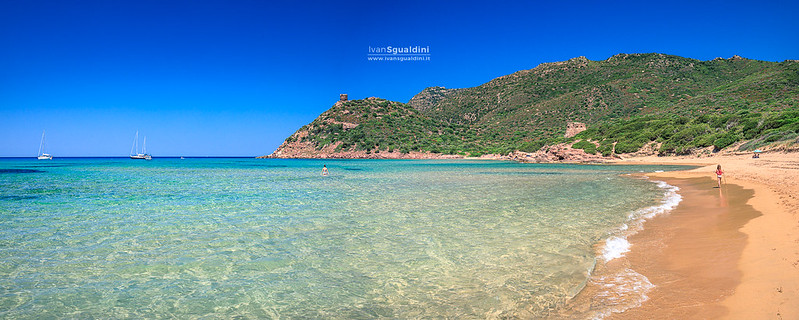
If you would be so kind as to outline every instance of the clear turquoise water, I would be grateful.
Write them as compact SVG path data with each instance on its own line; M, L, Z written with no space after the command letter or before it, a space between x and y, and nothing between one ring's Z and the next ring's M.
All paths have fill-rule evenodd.
M635 210L659 204L665 191L655 183L619 175L631 172L672 169L664 167L553 165L479 161L156 159L152 161L110 159L0 160L0 318L226 318L235 317L297 319L452 318L539 317L563 304L580 290L597 260L597 245L620 230ZM320 177L321 164L326 164L332 175Z

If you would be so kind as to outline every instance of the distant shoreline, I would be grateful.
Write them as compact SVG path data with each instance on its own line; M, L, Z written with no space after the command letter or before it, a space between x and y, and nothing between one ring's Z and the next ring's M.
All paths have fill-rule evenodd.
M251 156L153 156L154 159L178 159L183 158L187 159L212 158L223 158L227 159L232 158L251 159L257 157ZM62 159L129 159L129 156L63 156L65 157L54 156L53 160ZM24 157L0 157L0 159L36 159L36 156L26 156Z

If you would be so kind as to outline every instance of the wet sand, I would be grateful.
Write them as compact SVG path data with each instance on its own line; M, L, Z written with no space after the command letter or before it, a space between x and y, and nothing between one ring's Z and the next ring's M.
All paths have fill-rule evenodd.
M729 310L720 303L732 294L741 281L742 273L737 267L747 241L747 235L739 230L747 223L761 214L746 204L755 192L736 185L726 185L719 189L712 180L700 178L678 179L662 179L672 185L679 186L683 201L671 213L655 217L645 223L645 229L629 238L632 246L626 258L630 268L646 276L655 287L646 295L650 298L639 307L630 309L625 312L613 314L609 319L706 319L721 318L729 315Z
M678 164L693 164L702 166L693 170L646 174L654 179L663 180L682 188L683 202L669 215L659 216L645 223L644 230L628 239L633 244L625 260L634 270L646 276L655 287L647 293L650 298L639 307L612 314L609 319L799 319L799 156L795 153L766 153L759 159L751 159L751 155L723 155L701 158L660 158L654 157L627 159L619 163ZM717 184L713 173L716 164L722 164L727 184L720 190L713 187Z

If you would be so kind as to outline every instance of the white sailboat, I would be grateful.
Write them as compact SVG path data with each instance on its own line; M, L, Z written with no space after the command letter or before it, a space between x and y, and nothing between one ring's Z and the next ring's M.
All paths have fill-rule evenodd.
M43 130L42 138L41 139L40 146L37 158L40 160L52 160L53 156L47 153L46 152L46 148L45 131Z
M138 150L138 131L136 131L132 147L130 154L130 158L133 159L139 159L150 160L152 159L151 155L147 154L146 151L146 137L144 137L143 146L142 145L142 150L140 153Z
M145 136L143 141L142 152L144 155L144 159L147 160L152 160L152 159L151 155L146 152L146 136Z

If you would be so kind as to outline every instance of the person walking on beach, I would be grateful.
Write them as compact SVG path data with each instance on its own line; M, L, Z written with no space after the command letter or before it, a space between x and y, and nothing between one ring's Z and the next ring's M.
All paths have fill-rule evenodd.
M715 172L717 176L718 182L718 188L721 188L723 173L724 173L721 168L721 164L717 165L717 168Z
M329 173L327 167L326 169L326 165L323 165L322 174L322 176L327 176Z

